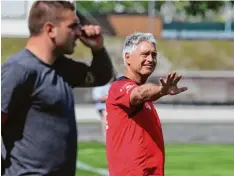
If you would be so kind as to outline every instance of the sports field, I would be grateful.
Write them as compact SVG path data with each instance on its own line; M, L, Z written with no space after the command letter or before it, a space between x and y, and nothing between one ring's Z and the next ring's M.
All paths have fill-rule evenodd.
M166 166L165 175L168 176L234 176L234 145L228 145L194 144L171 144L166 146ZM107 169L107 166L105 152L105 147L103 144L95 142L80 142L79 145L79 150L78 154L79 158L79 161L92 167L95 172L97 168ZM94 172L90 171L86 171L81 169L77 169L77 176L101 176Z

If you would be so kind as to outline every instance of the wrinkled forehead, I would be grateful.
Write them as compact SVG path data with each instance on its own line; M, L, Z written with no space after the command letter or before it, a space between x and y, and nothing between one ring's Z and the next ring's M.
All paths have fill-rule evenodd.
M156 51L156 44L148 41L143 41L139 42L136 46L136 50L141 51L150 51L148 50L152 51Z

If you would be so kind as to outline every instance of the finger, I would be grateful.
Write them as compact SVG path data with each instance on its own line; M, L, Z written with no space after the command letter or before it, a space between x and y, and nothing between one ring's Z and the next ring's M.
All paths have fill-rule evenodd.
M173 82L176 75L176 72L173 72L172 76L171 77L171 78Z
M101 31L100 27L97 25L89 25L89 29L91 33L92 36L95 36L100 35Z
M168 81L170 79L171 75L171 74L170 72L167 76L166 80Z
M171 76L171 74L170 72L167 76L166 83L167 84L168 84Z
M85 25L87 26L83 26L82 29L84 31L85 35L89 37L93 35L94 32L91 30L93 30L91 26L89 25Z
M169 92L170 95L176 95L185 91L189 88L185 87L182 87L180 88L174 89L170 89Z
M170 77L169 82L171 85L173 83L176 73L177 72L173 72Z
M173 81L173 85L177 85L177 84L180 80L182 77L182 75L180 75Z
M84 25L84 27L83 25L81 29L82 31L82 36L86 37L89 36L88 25Z
M186 87L182 87L178 89L180 90L178 91L183 92L188 90L188 88Z
M180 87L182 88L178 88L174 93L174 95L181 93L187 90L189 88L185 87Z
M161 78L160 79L161 85L164 86L166 85L165 81Z
M95 33L95 35L100 35L101 34L101 30L100 26L95 25L97 26L94 27Z
M90 35L90 36L94 36L95 34L95 30L94 26L90 25L89 24L88 31Z

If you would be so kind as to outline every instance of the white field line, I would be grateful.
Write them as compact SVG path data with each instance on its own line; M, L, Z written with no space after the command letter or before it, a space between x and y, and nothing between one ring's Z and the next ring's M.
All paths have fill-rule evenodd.
M84 170L98 174L102 176L109 176L109 173L107 169L97 168L95 168L91 166L81 162L80 163L79 159L76 165L78 169L79 168L83 170ZM78 151L84 153L88 154L93 153L97 151L97 149L88 148L86 149L82 149Z
M86 164L79 161L76 163L77 168L91 172L98 174L102 176L109 176L109 173L107 169L95 168L91 166Z

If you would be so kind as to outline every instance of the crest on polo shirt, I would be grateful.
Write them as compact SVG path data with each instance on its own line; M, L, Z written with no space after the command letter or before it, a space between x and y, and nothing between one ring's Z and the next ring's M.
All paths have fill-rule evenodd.
M147 103L145 103L145 107L150 110L151 110L151 106Z
M131 83L128 83L124 85L120 90L120 92L123 92L124 91L128 94L131 89L136 86L137 85L135 85Z

